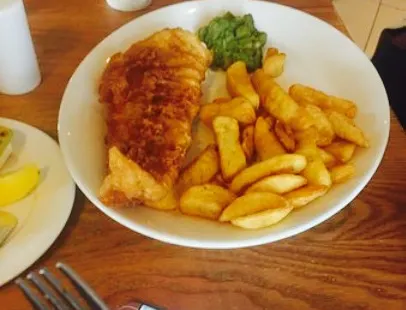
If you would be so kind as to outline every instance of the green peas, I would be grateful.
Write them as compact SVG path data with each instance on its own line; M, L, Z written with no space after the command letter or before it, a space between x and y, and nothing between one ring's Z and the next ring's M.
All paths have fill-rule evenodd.
M212 65L212 69L221 69L225 70L235 62L240 60L246 63L248 71L252 72L261 67L263 55L263 49L267 40L267 34L259 31L255 28L253 18L251 14L240 16L235 16L229 12L224 15L213 19L208 25L199 29L198 34L199 37L213 53L214 57Z

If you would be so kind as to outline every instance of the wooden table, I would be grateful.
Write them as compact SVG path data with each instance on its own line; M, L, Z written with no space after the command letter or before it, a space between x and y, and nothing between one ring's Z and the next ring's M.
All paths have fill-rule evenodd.
M232 309L237 310L282 309L406 309L406 137L397 120L392 116L391 135L385 157L377 173L367 187L352 204L328 221L298 236L272 244L242 250L212 251L191 249L168 245L139 235L121 226L100 212L78 191L73 213L65 229L52 247L33 267L45 266L52 267L56 261L65 261L75 268L112 307L137 297L175 310ZM136 13L121 13L110 9L103 0L67 0L63 1L45 0L25 0L43 76L43 82L34 92L23 96L0 96L0 115L26 122L43 130L55 138L59 105L66 83L80 61L98 42L112 31L137 16L165 5L179 1L157 0L146 10ZM325 20L345 32L345 28L335 13L330 0L283 0L278 2L298 8ZM23 296L12 283L0 289L0 308L10 310L31 309Z

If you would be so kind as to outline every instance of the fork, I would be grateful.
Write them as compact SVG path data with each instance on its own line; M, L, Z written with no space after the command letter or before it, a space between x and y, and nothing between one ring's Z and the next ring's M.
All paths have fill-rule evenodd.
M48 310L52 309L63 310L83 310L87 309L98 310L108 310L110 309L90 286L70 267L66 264L57 261L56 266L69 280L85 301L88 307L83 306L83 302L69 292L62 284L55 275L46 268L42 268L37 272L31 272L26 276L27 280L20 278L16 279L15 283L22 291L33 307L38 310ZM131 309L138 310L164 310L138 301ZM43 298L39 297L28 283L27 279L43 296ZM129 309L124 306L118 309ZM45 298L49 303L44 303Z

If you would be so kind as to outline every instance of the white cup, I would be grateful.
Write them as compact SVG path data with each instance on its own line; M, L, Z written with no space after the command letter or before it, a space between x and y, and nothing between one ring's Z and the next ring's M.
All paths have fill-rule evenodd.
M40 84L41 80L41 76L36 55L33 44L28 24L24 5L22 0L0 0L0 93L13 95L26 93L32 90Z
M124 11L133 11L140 10L148 6L151 2L151 0L107 0L107 3L113 8L117 10Z

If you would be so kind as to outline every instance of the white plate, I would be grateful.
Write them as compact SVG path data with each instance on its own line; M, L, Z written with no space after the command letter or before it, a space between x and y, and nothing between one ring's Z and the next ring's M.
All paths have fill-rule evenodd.
M354 43L333 27L314 17L291 8L269 2L205 0L201 1L190 1L160 9L136 19L120 28L105 39L92 50L78 67L70 80L63 97L59 118L59 141L69 169L81 190L103 212L121 224L137 232L166 242L185 246L205 248L234 248L258 245L274 241L300 233L326 220L353 200L369 181L380 163L387 143L389 131L389 111L388 100L381 80L370 61ZM279 224L266 229L255 231L245 231L231 226L185 216L142 208L120 210L106 207L96 197L105 172L105 157L103 112L98 101L97 90L99 78L109 56L119 51L123 51L133 43L165 27L181 27L194 31L217 15L225 13L228 9L236 14L252 13L257 27L268 34L268 46L275 46L287 54L286 70L279 82L285 87L293 83L305 83L332 94L353 100L358 104L360 112L355 121L365 130L372 147L357 151L355 161L358 175L347 183L336 187L326 196L307 207L295 212ZM213 89L224 91L212 83L212 77L205 84L206 97L213 97Z
M35 191L22 200L0 209L12 213L18 217L19 223L17 227L6 241L5 245L0 248L0 286L4 284L21 273L37 260L52 244L62 230L71 212L75 195L75 186L64 163L58 144L51 138L41 131L28 125L10 119L0 118L0 124L13 129L14 135L12 142L13 154L2 169L1 173L17 169L28 163L35 163L41 168L41 180Z

